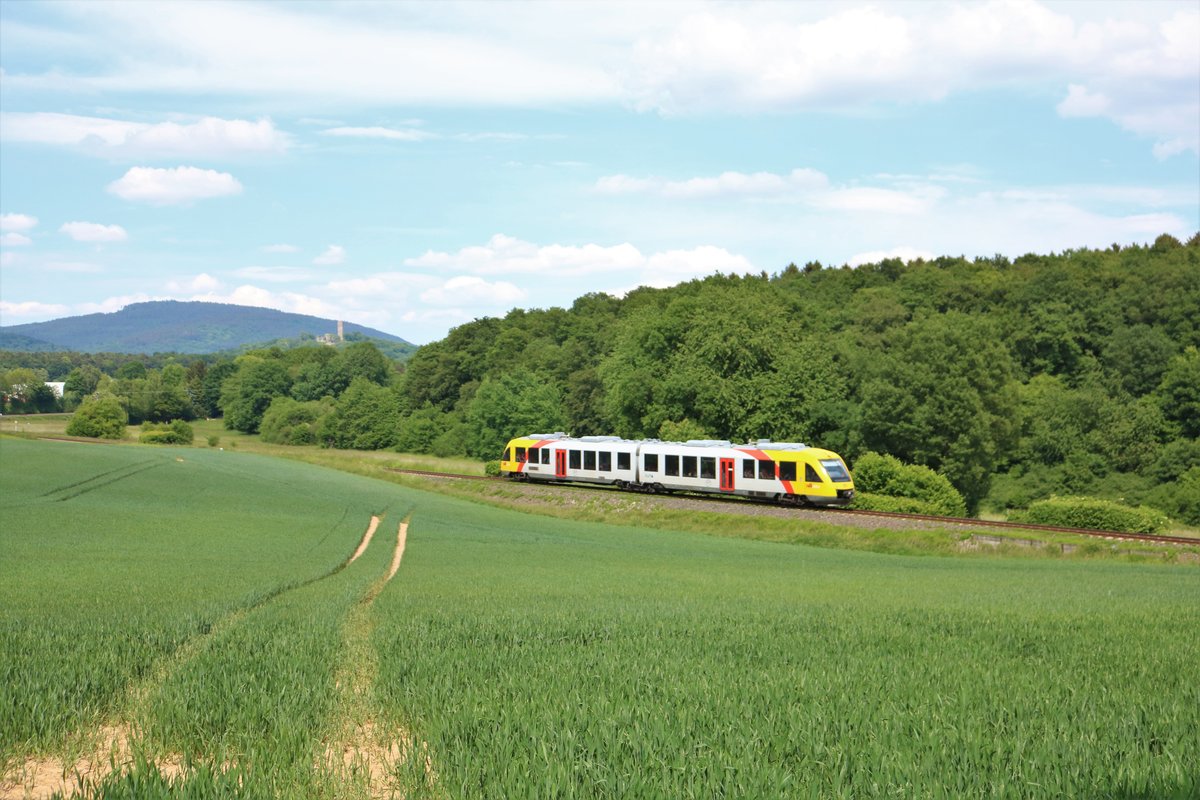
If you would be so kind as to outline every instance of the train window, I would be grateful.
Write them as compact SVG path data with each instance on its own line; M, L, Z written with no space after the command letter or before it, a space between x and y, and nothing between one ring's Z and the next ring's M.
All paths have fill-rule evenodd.
M526 448L522 447L517 447L515 450L516 461L523 463L526 461Z
M682 460L682 477L691 478L697 477L697 457L693 456L685 456Z
M596 470L596 453L593 451L584 451L583 456L583 469L588 470Z
M658 472L658 454L644 454L644 469L648 472Z
M617 470L627 470L631 469L631 463L630 454L622 452L617 454Z
M781 480L790 481L795 481L797 476L797 466L796 462L788 461L781 461L779 464L779 476Z
M743 469L743 478L748 478L752 479L756 477L755 465L755 461L747 459L742 461Z
M816 472L810 464L805 464L805 480L808 482L813 482L815 483L822 482L820 475Z
M758 462L758 475L759 479L775 480L775 462L763 460Z
M581 451L572 449L568 451L569 455L569 468L574 469L580 469L582 466L582 458Z
M612 454L609 452L600 452L598 455L598 469L601 471L612 471Z
M716 459L713 457L700 457L700 477L706 479L716 479Z
M541 450L541 463L544 465L549 465L551 460L551 452L549 448L545 448Z
M679 476L679 456L675 455L665 455L664 474L668 476Z
M836 458L834 459L824 459L819 462L833 482L845 482L851 480L842 461Z
M527 462L534 464L540 464L540 459L539 450L536 448L529 448L527 452Z
M510 461L510 449L506 448L503 453L502 460L506 462Z

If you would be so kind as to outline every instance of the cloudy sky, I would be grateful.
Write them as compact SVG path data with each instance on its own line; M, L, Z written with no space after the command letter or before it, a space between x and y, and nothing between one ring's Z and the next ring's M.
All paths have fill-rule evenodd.
M883 2L705 3L47 2L0 0L0 325L120 308L146 299L200 299L271 307L368 324L421 344L442 337L454 324L520 307L566 305L585 292L621 293L639 285L663 286L712 272L776 272L791 262L858 263L890 256L1021 254L1152 240L1163 231L1185 239L1200 229L1200 6L1199 2Z

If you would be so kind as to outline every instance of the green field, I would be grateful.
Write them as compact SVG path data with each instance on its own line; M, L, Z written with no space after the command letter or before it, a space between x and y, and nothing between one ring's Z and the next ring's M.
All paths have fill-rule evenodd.
M1200 784L1200 572L1194 566L976 557L896 556L572 521L500 509L309 465L230 450L153 448L0 439L0 762L11 777L37 759L71 763L115 729L129 732L131 755L83 780L87 793L107 797L375 797L657 797L1195 797ZM407 547L396 579L384 583L401 520L409 520ZM346 565L374 513L384 519L364 556ZM387 768L371 776L371 759Z

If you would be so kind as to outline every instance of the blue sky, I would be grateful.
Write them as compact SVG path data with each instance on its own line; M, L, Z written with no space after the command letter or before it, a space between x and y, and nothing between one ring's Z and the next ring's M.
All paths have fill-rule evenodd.
M442 337L453 325L516 308L568 305L580 294L671 284L712 272L777 272L789 263L855 264L884 257L982 256L1149 242L1164 231L1185 240L1200 228L1200 2L585 3L0 2L0 325L96 312L147 299L201 299L272 307L368 324L421 344Z

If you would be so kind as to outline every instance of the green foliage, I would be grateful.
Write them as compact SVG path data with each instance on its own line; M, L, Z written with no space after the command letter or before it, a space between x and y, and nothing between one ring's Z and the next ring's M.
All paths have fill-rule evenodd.
M322 446L346 449L350 448L368 450L388 449L394 447L398 441L400 410L398 398L392 390L378 385L363 377L356 377L338 400L335 408L322 419L317 432L318 440Z
M332 399L302 403L285 396L275 397L264 414L260 428L262 440L270 443L290 445L308 445L318 443L318 433L323 417L332 411L334 404Z
M210 448L218 447L220 443L220 437L217 435L211 435L207 437L207 443Z
M658 431L657 438L670 442L683 442L711 438L702 427L690 420L686 419L678 422L668 420L663 422Z
M1171 517L1193 526L1200 526L1200 466L1193 466L1178 476L1177 480L1159 485L1148 494L1147 498L1157 508L1165 510Z
M222 385L220 403L226 428L247 433L254 433L258 431L263 415L275 397L286 395L291 383L286 369L278 360L266 360L252 355L239 359L238 370L228 377Z
M1168 419L1177 424L1183 435L1192 438L1200 438L1200 348L1193 346L1188 348L1171 362L1164 375L1158 391L1163 407L1163 411Z
M501 463L497 460L493 460L485 462L485 475L491 477L498 477L501 473Z
M185 420L174 420L168 423L159 423L143 422L139 442L146 444L189 445L194 442L194 430Z
M539 379L535 376L507 373L496 378L489 378L482 383L470 404L466 417L467 453L480 459L497 456L511 438L535 432L561 430L564 416L558 391L551 382Z
M1135 533L1158 533L1167 529L1170 521L1161 512L1145 507L1134 508L1111 501L1087 497L1054 497L1032 503L1027 510L1009 515L1011 520L1019 522L1067 527L1117 531Z
M72 417L66 429L67 435L97 438L124 439L128 416L120 401L112 395L87 397Z
M869 492L856 491L855 497L850 507L855 509L910 514L921 514L935 516L943 516L947 514L939 506L909 497L894 496Z
M924 510L915 513L925 513L948 516L964 516L966 512L965 501L946 477L924 466L903 464L900 460L892 456L868 452L858 458L852 470L856 488L860 492L910 500L921 506ZM898 508L880 508L876 506L874 510L902 510ZM856 502L856 507L867 508L873 507ZM882 502L877 498L863 502Z

